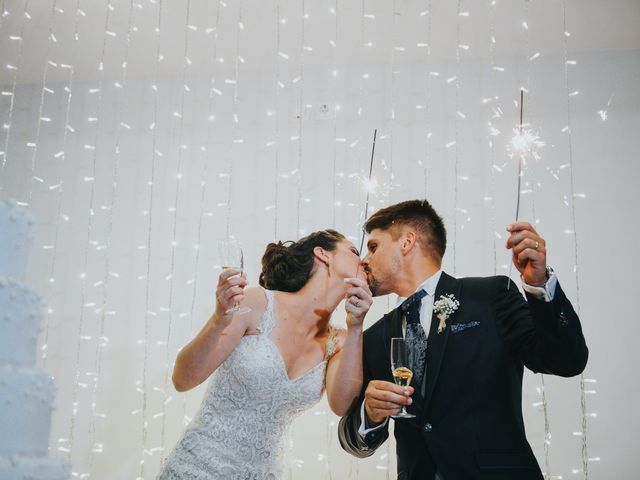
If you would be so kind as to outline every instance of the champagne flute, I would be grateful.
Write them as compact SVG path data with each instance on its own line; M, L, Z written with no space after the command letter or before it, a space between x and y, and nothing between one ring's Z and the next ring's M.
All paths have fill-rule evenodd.
M243 252L237 240L233 239L223 240L218 242L218 247L221 263L223 270L230 269L239 270L241 276L244 271L244 261ZM230 314L243 314L251 311L251 307L241 306L237 303L234 307L227 309L225 313Z
M391 338L391 348L390 352L391 368L395 383L401 386L409 386L413 376L413 372L408 368L409 348L404 338ZM403 404L401 412L395 415L392 415L392 418L415 418L415 415L407 412L405 407Z

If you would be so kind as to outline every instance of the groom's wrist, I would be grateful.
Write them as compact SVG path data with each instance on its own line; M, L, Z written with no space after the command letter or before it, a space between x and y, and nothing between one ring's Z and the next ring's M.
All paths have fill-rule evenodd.
M553 300L555 296L555 291L557 283L557 276L551 267L547 266L546 269L546 281L541 285L532 285L526 282L523 276L521 276L523 290L534 297L541 301L548 302Z
M384 418L377 422L371 419L368 412L367 413L366 399L363 403L364 407L363 409L364 413L363 417L365 429L369 429L378 427L379 426L383 423L384 423Z

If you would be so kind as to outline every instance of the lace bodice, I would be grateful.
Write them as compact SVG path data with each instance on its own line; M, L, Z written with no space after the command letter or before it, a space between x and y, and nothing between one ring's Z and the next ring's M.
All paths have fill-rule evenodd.
M158 479L188 479L273 480L283 478L284 460L284 443L289 425L298 415L318 402L324 392L326 364L336 349L336 331L332 330L327 341L325 359L297 378L289 379L281 353L269 336L275 325L273 312L274 296L272 291L265 290L267 305L261 320L260 333L243 337L235 349L212 375L200 409L167 459Z

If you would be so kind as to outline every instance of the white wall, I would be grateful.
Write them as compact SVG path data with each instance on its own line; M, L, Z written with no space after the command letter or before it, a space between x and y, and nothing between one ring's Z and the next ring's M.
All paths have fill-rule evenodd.
M383 186L371 200L374 209L393 201L426 196L446 218L450 238L444 269L458 275L507 274L504 228L515 214L517 161L508 157L506 146L518 121L514 103L530 69L530 94L525 97L525 117L546 143L524 174L521 218L534 221L548 242L549 258L571 300L577 301L591 354L585 377L597 380L588 396L588 446L591 478L635 479L640 472L633 457L638 422L635 341L640 332L632 306L638 268L635 184L639 178L640 50L573 54L567 89L562 54L548 54L529 64L523 56L497 58L505 73L492 72L488 58L462 58L458 100L455 93L456 59L362 63L341 64L336 79L327 65L308 65L300 82L292 83L300 65L240 70L234 103L233 72L223 71L214 83L224 94L213 98L214 121L208 122L210 74L192 73L182 109L180 75L160 78L158 97L150 88L154 76L127 79L123 90L99 79L74 81L70 104L62 80L46 84L56 93L44 96L42 115L53 120L38 124L42 83L18 85L10 119L7 98L1 99L4 122L11 120L10 140L1 181L2 195L28 202L36 221L28 278L52 310L45 316L47 351L41 362L55 377L59 389L51 436L51 450L69 447L73 399L77 401L71 457L76 472L98 478L136 478L142 453L142 395L135 388L146 388L147 448L145 478L153 478L160 462L160 447L171 448L183 427L183 414L193 416L204 390L178 395L166 381L176 353L209 316L217 273L215 240L225 237L229 197L231 201L230 231L244 244L250 280L256 284L261 254L267 242L333 226L357 240L365 193L356 176L367 172L373 129L378 128L374 173ZM353 460L339 449L335 428L337 421L323 401L297 421L291 437L291 478L394 478L395 465L393 441L368 461ZM571 470L581 468L581 417L579 380L545 377L550 433L549 458L552 476L582 478ZM539 403L540 376L526 375L523 402L529 438L544 469L544 416ZM378 299L367 321L371 323L395 304L393 299ZM324 120L316 113L319 102L339 103L340 111ZM311 105L301 123L296 117L302 87L303 103ZM579 91L570 101L572 159L568 132L568 92ZM501 131L490 149L488 121ZM572 173L576 196L574 244L571 187ZM73 131L64 136L65 113L68 106ZM605 121L598 115L614 93ZM286 83L276 98L276 77ZM492 118L497 105L503 110L502 118ZM101 452L90 453L95 444L103 445ZM481 98L500 97L484 105ZM37 152L26 145L37 140ZM182 111L182 121L172 113Z

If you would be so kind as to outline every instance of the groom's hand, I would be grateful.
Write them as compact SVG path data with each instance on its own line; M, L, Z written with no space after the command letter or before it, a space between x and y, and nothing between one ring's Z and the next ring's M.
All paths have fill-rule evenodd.
M413 387L403 387L390 382L379 380L372 380L369 383L365 392L365 411L367 423L366 427L370 428L379 425L389 416L397 414L401 411L402 406L411 405L412 401L411 396L414 391Z
M525 283L532 286L541 286L545 284L547 280L546 263L546 242L529 223L523 222L516 222L509 225L506 230L511 233L506 242L506 248L511 249L513 262L516 267L522 276Z

